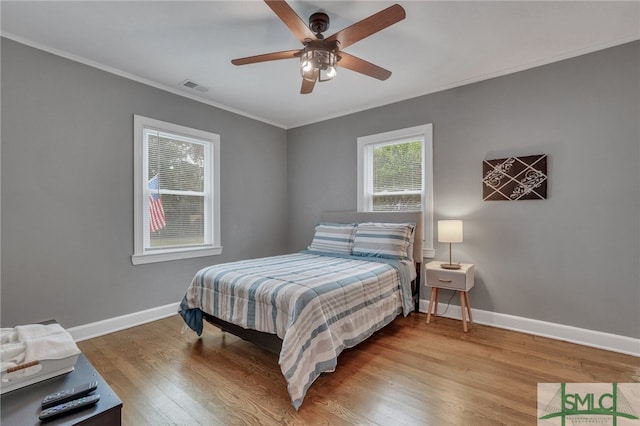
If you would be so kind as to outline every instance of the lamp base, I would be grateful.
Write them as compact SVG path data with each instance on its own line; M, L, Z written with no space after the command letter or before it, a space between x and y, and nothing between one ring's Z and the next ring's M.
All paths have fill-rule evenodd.
M443 263L439 266L444 269L455 270L461 269L461 265L459 264Z

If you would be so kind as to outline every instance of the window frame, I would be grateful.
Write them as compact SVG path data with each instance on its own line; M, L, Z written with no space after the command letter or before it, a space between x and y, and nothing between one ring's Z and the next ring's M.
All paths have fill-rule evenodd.
M220 233L220 136L214 133L162 121L134 114L134 252L131 257L133 265L217 255L222 253ZM205 244L195 246L160 248L147 248L145 243L149 236L149 221L145 214L149 206L148 177L148 150L144 134L147 129L188 139L205 144L205 178L207 182L204 193L205 213L208 217L205 228Z
M435 254L433 242L433 125L431 123L422 125L360 137L357 138L357 211L372 211L371 196L368 190L372 185L371 165L372 161L372 147L397 143L404 141L409 142L418 138L423 140L423 158L422 189L423 195L422 205L423 221L423 258L433 258Z

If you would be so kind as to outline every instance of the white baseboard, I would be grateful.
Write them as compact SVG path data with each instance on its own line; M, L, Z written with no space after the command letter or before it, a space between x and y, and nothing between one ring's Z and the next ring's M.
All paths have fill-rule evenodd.
M473 318L475 323L566 341L583 345L640 357L640 339L617 335L532 319L476 309L472 309ZM85 340L175 315L179 309L179 302L166 305L67 329L76 341ZM450 305L446 313L438 315L449 318L461 319L461 308L456 305ZM428 308L428 300L420 299L420 312L426 313Z
M488 311L472 309L472 316L475 323L536 335L602 349L640 357L640 339L570 326ZM461 320L461 308L457 305L449 305L446 313L438 315ZM425 314L428 310L428 300L421 299L419 309Z
M76 341L81 341L107 334L150 322L174 315L178 312L180 303L176 302L170 304L104 320L66 329Z

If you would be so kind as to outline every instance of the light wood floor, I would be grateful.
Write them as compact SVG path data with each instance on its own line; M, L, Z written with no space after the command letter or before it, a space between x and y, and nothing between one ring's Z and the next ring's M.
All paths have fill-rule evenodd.
M475 324L468 333L463 333L460 321L440 317L427 326L425 314L413 314L406 318L399 318L365 342L341 354L337 371L320 376L310 388L299 411L295 411L291 405L276 356L232 335L224 334L208 323L200 340L193 333L181 334L183 320L176 316L82 342L79 347L123 401L123 425L247 425L321 424L342 425L536 425L537 382L640 382L640 361L634 357Z

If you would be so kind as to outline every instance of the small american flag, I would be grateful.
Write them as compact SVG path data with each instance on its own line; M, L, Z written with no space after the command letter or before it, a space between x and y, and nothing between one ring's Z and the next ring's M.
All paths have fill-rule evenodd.
M149 181L149 189L151 190L149 200L150 231L155 232L166 227L165 219L165 215L159 190L159 183L158 174Z

